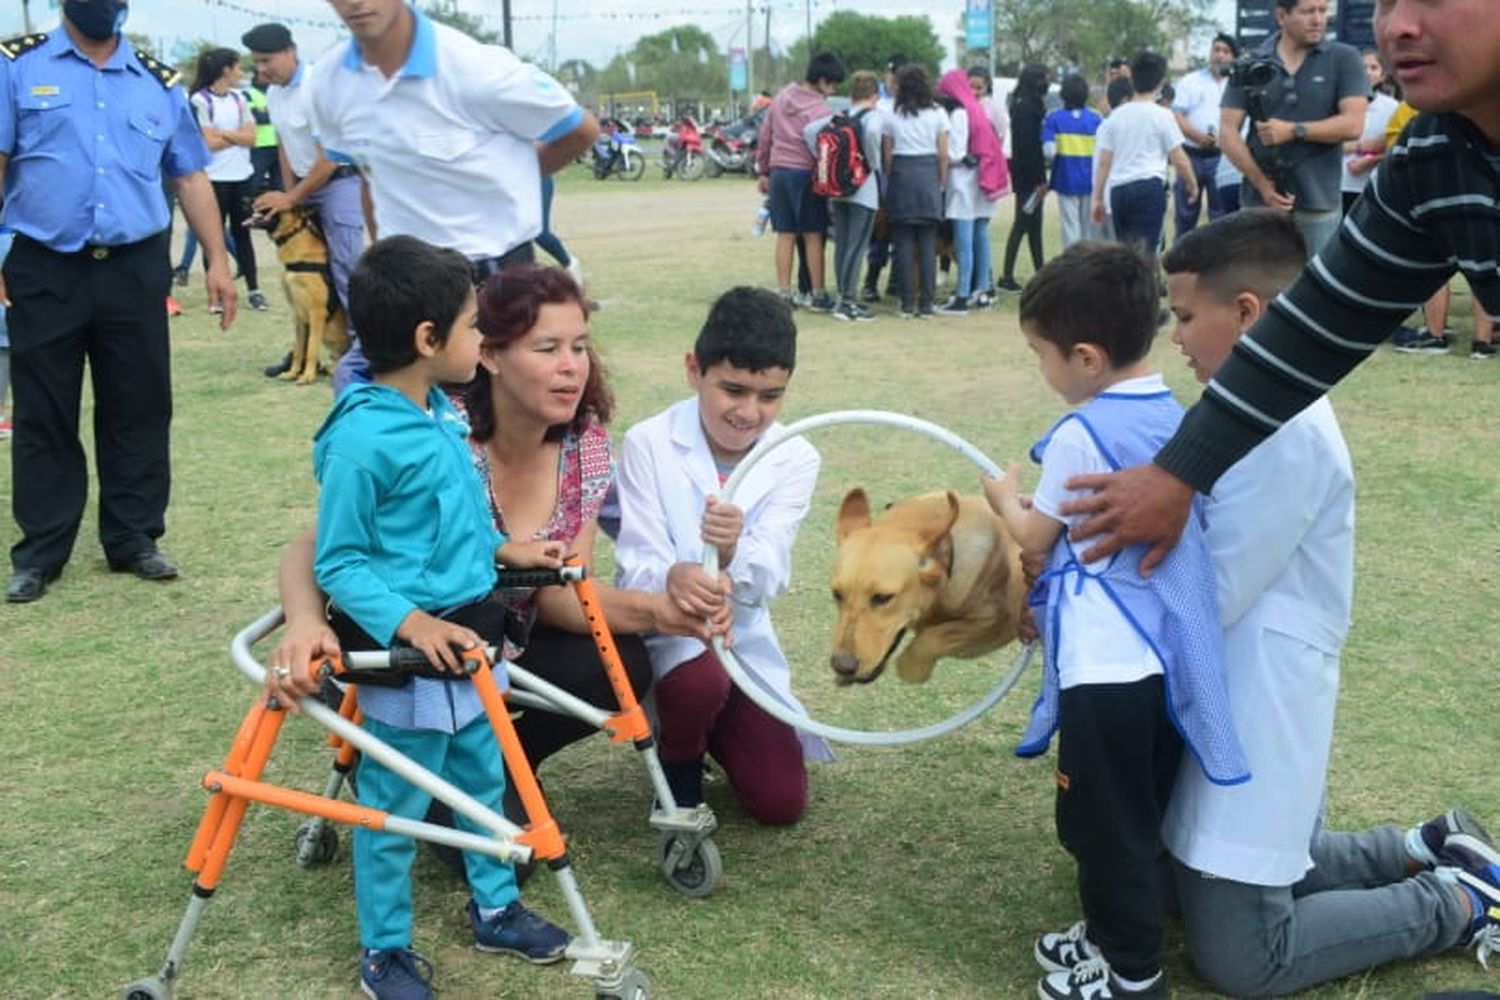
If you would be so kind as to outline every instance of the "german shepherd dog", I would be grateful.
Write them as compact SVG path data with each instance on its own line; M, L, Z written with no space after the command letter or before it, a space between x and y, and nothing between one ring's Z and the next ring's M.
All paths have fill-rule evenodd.
M837 547L832 582L837 613L830 664L838 684L874 682L894 655L897 674L908 683L927 682L938 658L975 658L1015 640L1026 594L1019 547L984 498L939 491L900 501L873 519L865 490L856 487L845 496L836 519Z
M320 371L329 371L350 345L346 318L333 284L328 251L315 211L300 206L281 212L275 218L253 216L248 225L267 230L276 247L283 269L283 289L295 316L291 367L279 378L302 385L314 383Z

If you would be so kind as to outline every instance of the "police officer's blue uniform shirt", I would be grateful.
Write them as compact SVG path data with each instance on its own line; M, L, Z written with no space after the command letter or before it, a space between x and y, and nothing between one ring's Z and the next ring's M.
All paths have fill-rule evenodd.
M122 40L104 67L95 67L59 26L39 46L12 59L0 55L0 152L10 157L5 179L4 224L58 251L71 252L88 245L120 245L140 241L165 229L170 221L161 176L180 177L206 167L210 156L181 87L167 87L137 60L131 45Z

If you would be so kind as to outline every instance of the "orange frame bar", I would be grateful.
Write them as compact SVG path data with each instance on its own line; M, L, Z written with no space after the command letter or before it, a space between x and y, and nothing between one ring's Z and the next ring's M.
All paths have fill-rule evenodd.
M613 742L640 742L652 738L650 723L637 699L607 623L593 580L586 575L572 583L609 681L621 710L607 720L605 730ZM582 565L578 555L571 555L565 561L565 565L574 566Z

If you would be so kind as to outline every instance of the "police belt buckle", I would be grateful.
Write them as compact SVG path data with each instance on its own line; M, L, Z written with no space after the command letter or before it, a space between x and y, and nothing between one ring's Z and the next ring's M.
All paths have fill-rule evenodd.
M102 261L107 259L112 252L112 248L108 246L97 245L88 247L89 256L96 261Z

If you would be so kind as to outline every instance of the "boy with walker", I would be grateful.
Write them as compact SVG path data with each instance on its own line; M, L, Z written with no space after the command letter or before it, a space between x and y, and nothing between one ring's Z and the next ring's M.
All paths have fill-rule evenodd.
M736 466L766 433L772 434L795 363L796 330L788 305L771 292L738 286L717 299L684 365L695 395L632 427L623 440L619 473L621 528L615 554L620 587L667 592L685 612L714 620L731 610L735 654L762 688L794 712L803 711L790 689L790 669L778 643L767 606L789 586L792 548L815 487L821 459L811 443L798 439L778 448L746 476L731 505L717 497ZM735 686L713 651L696 638L659 635L646 639L654 670L661 761L678 806L690 807L703 801L703 758L712 753L747 811L760 823L784 826L800 818L808 802L806 759L831 759L825 743L772 717ZM721 571L716 581L701 566L706 544L717 547Z
M561 566L560 543L509 541L495 529L469 455L466 425L438 385L471 380L481 353L470 264L462 254L403 235L376 242L361 258L350 279L350 315L360 333L375 382L351 387L341 394L314 440L314 466L320 486L314 571L332 604L331 623L344 649L388 648L399 640L423 652L433 666L454 673L453 679L392 678L393 687L361 683L359 697L366 730L499 813L505 784L501 755L488 719L455 651L498 642L503 637L504 607L489 598L496 585L496 561L519 567ZM407 837L360 828L354 832L355 893L361 940L361 990L377 1000L424 1000L430 996L431 965L412 948L411 870L417 845ZM512 866L484 853L464 853L472 896L467 909L477 948L546 963L561 960L570 936L521 904ZM359 803L413 820L423 818L431 798L365 754L358 765ZM459 816L460 829L486 833Z
M1205 507L1207 542L1215 563L1231 710L1256 779L1232 788L1213 786L1191 765L1181 768L1163 826L1190 950L1196 968L1215 989L1231 995L1281 995L1396 959L1436 953L1462 943L1485 947L1486 910L1500 903L1500 857L1482 826L1459 808L1404 832L1390 826L1361 832L1327 831L1322 820L1343 645L1351 619L1354 571L1354 480L1350 458L1331 406L1324 396L1286 423L1216 483ZM1290 213L1263 208L1242 210L1184 235L1164 256L1176 341L1200 383L1208 383L1244 333L1304 267L1306 244ZM1284 484L1295 479L1303 487L1289 495ZM1082 949L1092 933L1079 927Z
M1140 248L1084 240L1044 266L1023 291L1019 305L1022 330L1049 386L1078 408L1060 420L1031 451L1043 472L1029 506L1019 496L1019 466L1012 466L1003 480L984 478L985 494L1026 553L1048 560L1038 586L1038 624L1045 646L1042 689L1017 753L1029 757L1044 752L1054 731L1059 733L1056 818L1059 839L1077 862L1079 895L1094 953L1079 962L1068 934L1045 934L1036 942L1035 955L1050 973L1037 984L1043 1000L1102 1000L1167 997L1169 991L1160 964L1163 923L1159 865L1161 821L1185 743L1211 783L1236 784L1250 777L1229 717L1213 574L1200 523L1192 523L1169 561L1147 580L1137 572L1142 549L1129 549L1114 559L1085 563L1064 532L1070 522L1059 511L1068 477L1145 462L1176 428L1182 411L1147 358L1157 324L1156 268Z

